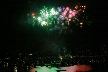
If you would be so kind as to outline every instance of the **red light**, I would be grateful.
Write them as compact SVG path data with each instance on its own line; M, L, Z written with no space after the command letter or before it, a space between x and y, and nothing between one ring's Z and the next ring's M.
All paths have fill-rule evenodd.
M79 6L77 5L75 7L77 10Z
M86 5L83 7L86 8Z
M32 12L32 16L36 15L35 14L35 12Z

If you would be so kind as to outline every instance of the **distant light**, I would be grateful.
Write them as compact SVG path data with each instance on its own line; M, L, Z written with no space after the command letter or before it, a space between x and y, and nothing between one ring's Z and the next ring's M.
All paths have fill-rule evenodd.
M28 55L32 55L34 54L30 54Z
M83 11L84 13L84 10Z
M14 72L17 72L17 67L15 65L14 70Z
M73 58L71 55L70 58Z
M35 14L35 12L32 12L32 16L36 15Z
M62 56L60 59L62 60Z
M80 25L83 25L83 22L80 22Z
M78 5L76 5L75 8L78 9Z
M71 21L71 19L68 20Z
M34 16L34 14L31 15Z
M86 7L85 5L84 8Z

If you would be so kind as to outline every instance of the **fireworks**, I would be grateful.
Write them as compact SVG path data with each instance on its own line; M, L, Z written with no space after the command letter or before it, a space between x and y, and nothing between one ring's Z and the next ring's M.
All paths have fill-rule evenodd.
M62 26L66 24L69 25L69 23L73 17L74 18L76 16L77 12L76 10L72 10L71 8L67 7L58 7L57 9L59 13L59 19L60 19L62 23L61 22Z
M43 26L46 25L48 26L51 25L53 20L56 18L57 18L58 13L55 9L55 8L48 9L48 8L44 6L45 7L41 10L40 11L40 15L41 16L37 17L38 22Z
M61 20L66 20L70 19L76 15L76 13L77 15L76 10L73 10L68 7L64 8L66 7L58 7L59 17Z
M28 23L31 24L35 25L36 21L36 13L34 12L30 12L32 13L28 14Z
M44 5L43 9L41 9L39 13L32 12L31 14L31 18L29 18L29 23L30 21L34 24L32 25L37 24L38 24L42 26L46 26L51 30L59 29L62 30L66 29L71 25L73 24L71 23L75 23L77 25L81 26L81 28L84 23L84 20L86 19L80 18L81 13L86 12L84 10L86 9L86 5L79 6L81 5L75 5L75 7L74 8L68 7L63 6L55 8L54 7L50 8L52 7L45 7ZM86 16L85 18L87 18Z

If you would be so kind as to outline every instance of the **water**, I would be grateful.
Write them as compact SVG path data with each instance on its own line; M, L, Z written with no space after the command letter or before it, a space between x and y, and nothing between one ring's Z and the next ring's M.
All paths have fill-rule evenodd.
M74 65L74 66L60 67L56 68L58 67L46 66L40 66L32 67L28 68L28 67L25 69L24 69L21 71L21 69L17 69L19 68L15 66L14 68L14 72L72 72L83 71L83 72L86 71L90 71L92 69L87 65Z
M107 67L107 66L102 63L103 64L99 63L95 63L88 65L79 65L67 66L63 67L65 66L57 66L59 67L55 66L57 67L48 65L46 66L38 66L32 65L34 66L30 65L26 65L19 63L17 64L19 65L14 64L16 65L12 64L12 66L10 62L9 65L2 65L4 64L0 65L0 72L83 72L81 71L85 72L83 71L90 72L108 72ZM63 71L60 71L61 70Z

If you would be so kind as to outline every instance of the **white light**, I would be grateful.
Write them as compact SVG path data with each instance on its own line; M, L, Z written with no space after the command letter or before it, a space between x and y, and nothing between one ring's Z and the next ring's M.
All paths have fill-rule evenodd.
M28 55L32 55L34 54L30 54Z
M35 18L35 16L32 17Z
M83 22L80 22L80 25L83 25Z
M72 56L69 57L72 58Z

